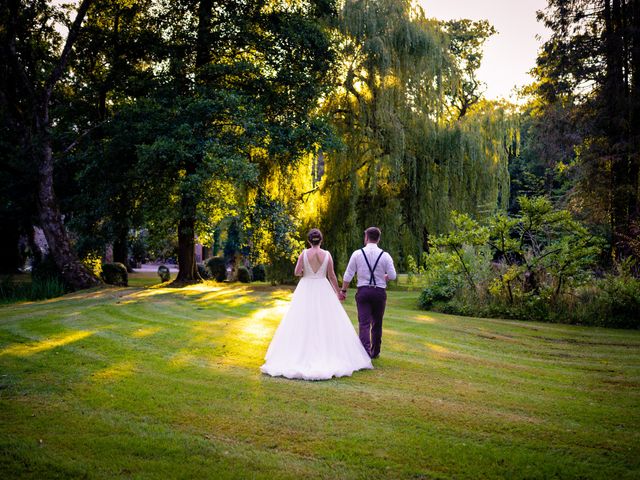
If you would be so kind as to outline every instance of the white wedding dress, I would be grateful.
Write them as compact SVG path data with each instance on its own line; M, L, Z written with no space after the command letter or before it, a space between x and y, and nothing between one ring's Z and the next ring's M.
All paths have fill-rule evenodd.
M317 273L312 270L305 250L303 254L303 276L294 292L289 308L278 327L267 351L261 371L272 376L282 376L293 379L316 380L323 380L335 377L349 376L356 370L373 368L370 358L361 343L344 309L326 276L329 253L325 251L325 257Z

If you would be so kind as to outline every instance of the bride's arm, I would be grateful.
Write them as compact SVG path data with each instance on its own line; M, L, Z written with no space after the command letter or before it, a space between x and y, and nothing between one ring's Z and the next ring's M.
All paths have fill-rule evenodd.
M295 267L294 274L296 276L302 276L303 274L303 253L300 254Z
M337 295L339 291L337 279L336 274L335 276L334 266L331 254L327 251L327 255L329 255L327 269L327 275L330 282L336 293Z

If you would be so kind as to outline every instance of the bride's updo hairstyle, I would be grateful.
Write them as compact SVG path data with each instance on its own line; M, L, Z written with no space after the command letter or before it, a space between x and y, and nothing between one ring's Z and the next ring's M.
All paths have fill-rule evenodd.
M316 228L309 230L308 236L308 240L310 244L315 246L320 244L323 240L323 236L320 230Z

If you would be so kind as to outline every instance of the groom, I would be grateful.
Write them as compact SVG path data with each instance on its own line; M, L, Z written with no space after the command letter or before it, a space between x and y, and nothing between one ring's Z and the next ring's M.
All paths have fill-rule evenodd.
M380 229L376 227L370 227L365 230L364 242L365 246L352 254L343 278L343 283L340 295L341 300L345 300L348 286L353 277L357 274L357 292L355 297L358 311L359 335L361 342L371 358L377 358L380 353L383 317L386 304L386 281L396 279L396 273L392 257L377 246L381 235Z

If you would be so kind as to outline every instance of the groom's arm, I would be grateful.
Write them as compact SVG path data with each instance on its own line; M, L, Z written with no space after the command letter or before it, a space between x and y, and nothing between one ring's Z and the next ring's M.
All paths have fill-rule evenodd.
M343 282L341 290L342 293L345 294L351 281L356 273L356 252L354 252L351 257L347 266L347 268L343 277Z
M387 280L395 280L397 277L397 275L392 257L387 253L386 255L388 258L387 262L386 269Z

